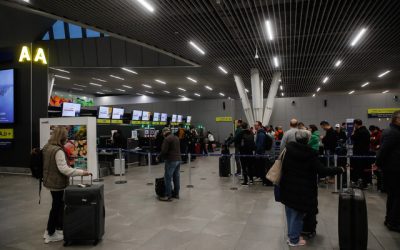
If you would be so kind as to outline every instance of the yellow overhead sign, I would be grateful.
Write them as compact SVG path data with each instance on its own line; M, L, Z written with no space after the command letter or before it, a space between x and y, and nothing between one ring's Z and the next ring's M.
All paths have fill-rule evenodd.
M216 117L216 122L233 122L233 118L231 117Z
M107 119L97 119L97 123L100 124L110 124L111 122L111 120Z
M0 139L14 139L14 129L10 128L12 129L6 128L8 129L0 129Z
M400 110L400 108L370 108L372 109L368 109L368 117L371 118L390 118L394 112Z
M28 62L32 61L31 56L30 50L29 50L28 46L23 46L20 53L19 60L17 61L22 62ZM47 64L47 60L43 48L37 48L36 51L34 58L34 62L40 62L43 64Z

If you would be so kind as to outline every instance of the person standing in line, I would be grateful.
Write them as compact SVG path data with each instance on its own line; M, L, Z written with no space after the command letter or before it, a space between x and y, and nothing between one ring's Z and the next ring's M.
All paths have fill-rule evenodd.
M47 144L42 148L43 160L43 186L50 190L52 198L52 207L50 212L46 230L44 234L45 243L54 242L63 240L63 225L64 203L63 196L64 198L64 190L69 184L69 177L78 176L87 176L92 174L90 172L83 170L71 168L67 163L66 158L66 154L64 150L64 146L67 140L68 136L66 128L62 126L57 126L52 132L51 136Z
M317 153L319 152L320 140L320 134L316 125L312 124L310 125L309 126L309 130L311 133L311 137L308 144L310 145L312 149L314 149Z
M304 123L303 122L299 122L297 128L298 126L298 130L299 129L307 130L307 128L306 128Z
M325 136L322 137L322 141L324 148L325 154L334 155L336 149L337 143L337 138L335 134L335 132L331 125L326 121L322 121L320 124L321 128L326 131L326 132Z
M242 185L248 185L250 179L250 183L252 184L254 183L253 178L253 164L254 160L253 157L249 157L254 154L255 146L254 134L253 133L249 128L248 124L244 122L242 124L242 131L240 139L240 157L242 168L243 181Z
M261 178L262 181L264 186L268 185L268 181L266 178L266 171L267 163L268 159L265 156L266 150L270 150L273 142L271 138L266 134L265 130L260 121L256 121L254 125L254 127L257 132L256 131L255 146L255 154L260 157L255 158L254 170L257 174L257 176Z
M283 137L281 141L280 147L281 151L285 148L286 144L290 142L294 142L295 140L295 134L298 130L298 123L297 119L294 119L294 118L290 120L290 129L284 133Z
M354 119L354 129L351 137L353 144L353 156L369 156L370 142L370 134L367 128L363 125L362 120L358 119ZM351 178L353 182L358 182L356 181L362 180L361 187L359 188L366 188L368 184L372 182L371 170L367 168L369 168L369 159L355 158L351 160L352 169Z
M214 152L214 146L215 140L214 135L210 132L212 131L208 131L207 133L208 143L208 151L210 152Z
M165 183L165 197L159 197L159 201L172 201L172 198L179 199L180 183L180 168L181 160L180 142L178 137L172 134L170 129L167 127L163 129L164 139L161 152L159 156L165 160L165 171L164 175ZM174 185L174 189L172 192L172 187L171 183L173 181Z
M274 132L275 140L280 142L282 139L284 135L284 132L282 126L277 126L275 129L275 134Z
M237 168L235 174L236 176L241 175L242 171L241 160L240 162L240 157L236 155L236 154L240 154L240 146L242 129L242 125L243 121L241 120L237 120L236 125L236 129L234 135L233 141L235 149L235 158Z
M371 134L370 141L370 150L376 152L378 149L379 151L381 140L382 132L380 128L376 126L372 125L368 127Z
M336 124L335 127L335 134L337 138L337 144L340 145L344 145L346 143L347 139L347 137L345 131L342 129L340 124Z
M399 185L400 176L400 110L393 113L391 123L389 128L384 130L382 134L380 150L378 152L376 162L377 167L383 171L384 184L387 194L386 215L384 224L389 230L393 231L400 232L400 183Z

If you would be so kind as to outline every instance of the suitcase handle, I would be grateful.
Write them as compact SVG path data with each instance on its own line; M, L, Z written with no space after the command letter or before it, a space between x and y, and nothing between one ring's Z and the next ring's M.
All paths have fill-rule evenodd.
M90 186L94 185L93 184L93 176L92 178L93 174L91 173L89 174L90 178ZM74 184L74 177L71 177L71 180L73 186ZM83 185L83 176L81 176L81 185Z

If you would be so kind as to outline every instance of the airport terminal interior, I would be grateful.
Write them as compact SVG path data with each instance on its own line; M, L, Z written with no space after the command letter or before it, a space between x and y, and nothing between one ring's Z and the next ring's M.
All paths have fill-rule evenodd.
M51 249L174 250L328 249L357 250L399 250L400 244L400 1L396 0L124 0L113 1L30 0L0 0L0 172L0 249L11 250Z

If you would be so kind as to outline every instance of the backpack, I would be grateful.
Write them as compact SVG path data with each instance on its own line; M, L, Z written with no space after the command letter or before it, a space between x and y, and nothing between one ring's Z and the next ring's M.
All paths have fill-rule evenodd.
M250 132L246 133L243 133L241 141L241 151L245 151L249 152L254 150L255 148L255 146L254 135Z
M40 205L41 197L41 193L43 178L43 153L41 149L39 148L34 148L33 150L32 148L30 159L30 168L32 173L32 177L33 177L39 180L39 203Z
M273 140L270 135L266 134L265 137L265 142L264 140L265 149L268 150L266 151L271 150L273 144Z

